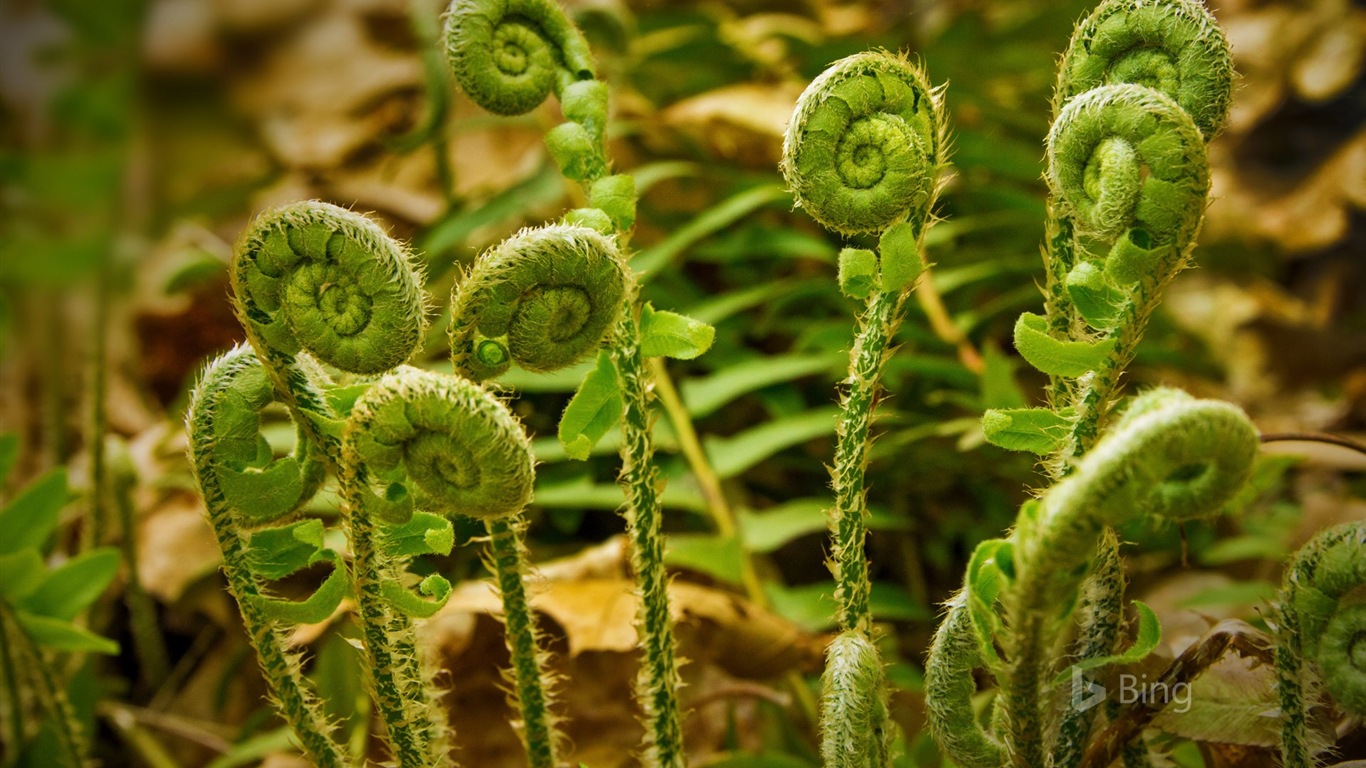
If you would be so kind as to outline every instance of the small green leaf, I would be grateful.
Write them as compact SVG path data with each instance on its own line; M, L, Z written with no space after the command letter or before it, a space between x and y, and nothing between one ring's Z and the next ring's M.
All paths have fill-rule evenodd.
M630 175L614 175L601 178L591 184L589 195L591 204L605 213L618 230L628 231L634 226L636 211L636 198L635 179Z
M616 231L614 223L607 213L598 208L577 208L566 212L563 218L563 222L568 225L586 227L605 235L611 235Z
M1141 661L1153 651L1161 640L1161 626L1155 612L1145 604L1139 601L1132 601L1138 615L1138 626L1133 644L1124 652L1108 656L1083 660L1070 666L1055 678L1054 685L1059 685L1065 682L1077 671L1087 671L1110 665L1126 665Z
M889 292L899 292L912 286L926 267L920 252L920 244L913 225L906 222L901 222L890 227L880 236L879 245L882 290Z
M641 338L641 354L646 357L663 356L683 360L694 359L706 351L714 341L715 329L708 324L674 312L655 310L648 301L642 308L640 328Z
M327 557L330 553L324 546L324 527L319 519L305 519L283 526L258 530L250 534L247 557L249 568L260 577L271 580L282 579Z
M249 467L241 471L225 467L218 469L218 478L223 491L234 509L239 510L248 518L255 521L269 521L285 515L299 504L305 488L304 478L298 460L291 456L274 461L260 469Z
M450 582L438 574L431 574L421 581L418 588L421 593L433 599L427 600L396 582L388 581L382 585L382 591L385 598L391 605L402 613L413 618L429 618L443 607L451 594L452 588Z
M1105 272L1089 262L1084 261L1077 264L1067 276L1065 286L1069 296L1080 314L1093 328L1104 329L1113 327L1124 300L1124 294L1113 286Z
M990 539L979 543L970 559L965 583L967 591L969 612L977 639L981 657L993 666L1001 662L995 648L994 638L1000 628L1000 619L995 604L1002 588L1013 572L1013 544L1007 539Z
M592 168L600 162L597 157L595 142L591 134L583 125L573 122L565 122L548 131L545 136L546 147L565 177L578 181L588 178Z
M25 549L8 555L0 555L0 598L16 603L41 585L47 573L41 554L35 549Z
M117 573L120 560L119 551L111 546L88 551L70 560L48 573L39 587L20 602L20 606L31 613L69 621L88 608L103 592Z
M989 409L982 417L983 433L989 443L1008 450L1027 451L1042 455L1048 454L1056 450L1066 436L1071 421L1065 416L1046 408Z
M1146 277L1156 277L1162 267L1162 263L1172 251L1171 246L1161 245L1154 247L1151 236L1147 231L1141 228L1131 228L1117 239L1110 251L1105 262L1105 271L1120 283L1135 283Z
M430 554L446 555L450 553L454 543L454 534L452 524L449 519L435 514L418 511L407 522L385 529L381 546L382 550L387 557L394 558Z
M615 367L612 361L610 352L604 349L599 352L595 367L588 371L562 415L558 430L559 440L565 449L566 455L573 459L586 460L597 443L620 422L623 409L623 400Z
M5 532L0 538L0 556L25 549L41 547L56 527L61 509L68 500L66 469L56 468L43 475L22 490L0 513L0 531Z
M332 569L325 581L313 594L303 601L296 601L256 596L250 598L271 619L287 624L314 624L324 621L331 616L348 592L349 580L344 569L340 567L339 558L330 550L321 550L325 554L319 559L331 562Z
M0 483L5 482L17 461L19 448L19 436L15 433L7 433L0 436Z
M877 256L871 250L856 248L844 248L838 254L838 281L842 293L849 298L864 299L871 293L876 286L878 278Z
M1035 314L1022 313L1014 328L1014 340L1016 348L1022 357L1041 372L1057 376L1076 377L1101 367L1112 354L1116 341L1110 338L1097 342L1067 341L1054 338L1048 334L1046 318Z
M119 646L115 641L95 634L64 620L46 616L41 616L20 610L15 612L15 616L25 632L36 645L52 650L70 652L89 652L113 655L119 653Z

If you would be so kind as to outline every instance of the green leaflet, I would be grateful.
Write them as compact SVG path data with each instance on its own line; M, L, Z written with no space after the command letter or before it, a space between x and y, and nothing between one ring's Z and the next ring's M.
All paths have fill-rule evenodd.
M31 548L0 556L0 600L17 601L29 594L43 583L46 573L42 556L37 550Z
M858 248L844 248L838 254L838 280L841 291L845 296L855 299L865 299L877 285L878 275L877 256L870 250Z
M290 624L314 624L328 619L348 593L349 581L336 553L324 549L320 559L332 563L331 572L321 586L305 600L299 601L271 598L258 595L247 598L256 604L270 619Z
M68 500L66 472L64 468L56 468L43 475L22 490L10 503L0 510L0 531L5 532L0 538L0 556L26 549L41 547L56 527L61 509Z
M640 344L642 357L662 356L683 360L694 359L710 348L715 335L715 329L708 324L674 312L655 310L648 301L642 308L640 327Z
M1138 615L1138 627L1134 641L1130 648L1121 653L1097 658L1087 659L1070 666L1054 679L1053 684L1060 685L1066 682L1074 672L1085 671L1111 665L1123 665L1138 662L1150 654L1161 640L1161 626L1155 612L1145 604L1139 601L1132 601Z
M50 650L69 652L89 652L113 655L119 653L119 646L115 641L95 634L62 619L38 615L18 609L14 614L24 631L35 644Z
M927 267L920 253L920 243L914 226L906 221L890 226L879 238L879 250L881 269L881 286L884 291L898 292L912 287L919 276Z
M584 125L573 122L559 124L545 135L545 142L548 150L566 178L577 181L582 181L590 179L601 171L603 164L597 153L595 139Z
M609 217L617 230L627 232L634 226L636 213L636 186L634 176L619 174L600 178L590 185L589 198L592 205L601 210Z
M429 618L442 608L448 600L452 590L450 582L438 574L432 574L423 579L418 586L420 593L434 599L426 601L410 590L395 582L385 582L382 586L382 591L385 598L395 609L412 618Z
M218 469L218 480L229 503L247 519L258 521L266 521L278 518L289 512L299 504L306 489L303 473L298 460L293 455L272 462L263 468L249 467L239 470L224 466Z
M324 545L324 528L320 519L306 519L282 526L255 531L250 535L247 556L249 566L258 576L270 580L279 580L327 558L329 552Z
M623 408L622 394L611 353L605 349L599 352L595 367L588 372L562 415L558 431L559 439L565 448L566 453L571 459L586 460L592 449L604 435L620 422Z
M573 209L565 213L561 221L566 225L588 228L605 235L613 235L616 230L616 225L606 212L598 208L591 207Z
M85 610L104 592L117 573L120 560L119 549L112 547L104 547L86 551L48 572L32 591L19 601L18 607L34 614L69 621Z
M1125 296L1112 285L1105 271L1098 268L1090 262L1082 261L1075 266L1067 276L1065 286L1069 297L1084 320L1092 326L1099 329L1108 329L1114 325Z
M1098 342L1068 341L1057 339L1048 334L1047 320L1042 316L1031 313L1022 313L1014 328L1014 340L1016 349L1026 361L1042 372L1055 376L1077 377L1087 372L1101 367L1114 351L1115 339L1106 339Z
M965 582L969 602L968 606L979 649L980 657L992 667L1000 664L1001 660L996 651L994 638L1002 629L1000 617L995 605L1003 587L1013 573L1013 543L1005 539L991 539L982 542L977 546L970 560Z
M414 556L424 554L448 555L454 546L454 533L451 521L446 517L426 512L413 512L410 519L403 523L388 527L384 531L381 547L384 554L391 558Z
M1070 408L1058 413L1046 408L1015 408L1011 409L993 409L986 411L982 418L983 433L989 443L1008 450L1027 451L1042 455L1046 455L1057 449L1065 438L1070 427Z

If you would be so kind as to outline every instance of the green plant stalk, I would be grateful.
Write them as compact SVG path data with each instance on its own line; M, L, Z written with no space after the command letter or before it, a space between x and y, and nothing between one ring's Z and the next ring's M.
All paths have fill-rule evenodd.
M836 637L827 650L827 661L822 680L822 727L821 752L823 768L879 768L890 764L891 734L887 727L889 721L886 682L881 660L876 648L863 631L847 630Z
M108 330L109 324L112 259L108 248L103 248L95 287L96 299L91 330L93 345L91 360L91 416L90 431L87 441L91 455L91 491L89 519L82 533L82 549L88 549L99 546L105 539L107 493L109 476L105 438L107 430L108 352Z
M376 702L387 732L394 758L401 768L422 768L442 764L434 750L433 737L440 708L429 708L411 619L392 609L382 589L385 583L399 583L398 571L380 554L378 540L382 533L365 512L361 492L368 486L364 467L343 464L340 483L346 511L345 522L352 553L351 577L356 594Z
M1046 270L1045 285L1045 316L1049 332L1057 339L1076 339L1079 322L1075 308L1065 286L1067 277L1075 265L1075 221L1060 210L1064 204L1054 196L1050 196L1045 227L1046 242L1044 256ZM1049 407L1055 410L1072 403L1076 382L1074 378L1050 375L1046 393Z
M256 653L265 679L281 713L298 738L306 756L319 768L338 768L349 764L332 734L333 730L303 674L297 654L290 650L289 639L265 613L259 601L263 596L254 576L248 569L248 542L241 532L237 517L222 488L212 465L215 460L211 437L214 403L207 402L200 416L202 423L195 425L195 432L205 431L191 436L193 458L210 523L222 553L222 567L229 590L236 600L245 630ZM208 388L200 396L213 401L225 388Z
M128 571L128 581L125 587L125 599L128 609L134 649L137 655L142 678L149 691L156 691L170 675L169 657L159 625L154 603L142 584L139 573L136 528L130 488L128 482L119 482L114 485L116 507L122 534L120 546Z
M1123 609L1125 585L1118 540L1113 531L1107 528L1102 536L1092 568L1092 572L1083 588L1081 602L1078 608L1078 636L1068 660L1074 664L1111 655L1119 641ZM1052 759L1053 768L1076 768L1081 765L1098 708L1079 709L1068 705L1059 724Z
M491 558L504 608L505 638L512 662L512 692L516 711L521 713L520 736L527 751L531 768L555 768L560 762L560 737L555 727L556 719L550 708L550 685L552 680L546 653L540 648L538 627L530 605L524 580L528 568L526 551L522 536L523 522L503 518L486 522L491 539Z
M838 423L834 466L831 472L835 496L835 508L831 519L832 549L831 565L836 584L835 596L839 604L838 624L842 630L856 629L866 633L872 629L869 605L870 587L865 545L867 531L866 478L870 427L881 384L882 369L890 353L891 341L902 320L907 291L897 292L875 291L868 297L864 311L859 320L860 328L850 355L850 365Z
M36 684L37 700L51 719L63 757L64 763L70 768L85 768L94 764L87 757L89 747L86 737L73 709L64 687L56 677L50 664L46 663L37 647L19 623L8 604L0 599L0 635L5 638L6 644L14 647L21 662L31 671ZM15 750L19 749L19 742L15 742Z
M644 656L636 693L647 723L646 765L664 768L681 768L684 760L680 710L677 693L682 684L677 671L676 643L672 630L667 588L668 578L664 563L661 506L657 490L658 475L652 459L654 451L649 409L649 381L640 348L640 331L631 294L619 321L612 352L620 381L624 405L622 425L623 443L621 451L622 467L620 481L626 491L628 537L632 545L632 565L637 577L642 598L638 617Z

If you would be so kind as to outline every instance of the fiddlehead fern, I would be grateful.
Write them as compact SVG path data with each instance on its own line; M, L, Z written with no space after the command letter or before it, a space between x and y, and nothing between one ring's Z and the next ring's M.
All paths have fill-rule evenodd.
M1258 447L1257 431L1242 412L1228 403L1194 399L1178 390L1156 389L1137 397L1110 431L1080 463L1075 472L1022 511L1011 539L1010 574L998 597L1004 608L1005 632L1001 639L1006 655L1003 708L1004 746L1019 766L1042 765L1044 720L1041 702L1046 701L1046 660L1074 600L1089 556L1103 527L1147 516L1180 523L1213 515L1245 483Z
M1061 62L1054 99L1054 124L1061 122L1061 112L1071 99L1096 87L1129 83L1150 87L1174 100L1191 118L1207 142L1224 124L1231 102L1233 74L1229 44L1218 24L1200 2L1193 0L1105 0L1077 26ZM1046 297L1046 328L1059 339L1084 339L1083 320L1088 287L1088 259L1077 224L1064 202L1050 197L1045 258L1047 268ZM1055 407L1071 405L1076 381L1050 372L1050 400ZM1055 462L1051 468L1055 475L1066 468Z
M782 171L800 206L825 227L839 233L880 232L878 256L847 248L840 258L844 292L866 301L854 345L837 430L837 441L832 477L836 501L831 517L832 546L831 569L836 581L839 625L848 641L830 653L822 709L823 754L839 755L849 734L864 729L882 735L888 728L885 708L851 698L851 682L876 682L879 687L859 694L882 700L881 675L856 677L830 667L854 652L850 643L862 644L855 656L878 656L871 642L870 583L865 551L867 506L865 481L872 417L890 344L902 320L905 302L923 266L922 244L939 187L938 173L944 162L944 123L941 106L923 71L900 56L884 52L864 52L836 62L808 86L799 99L785 135ZM887 764L885 750L877 752L875 765ZM858 759L875 759L866 749ZM861 261L861 269L846 268Z
M1309 734L1310 715L1320 683L1340 709L1361 716L1366 715L1366 602L1363 598L1363 588L1366 584L1366 523L1346 523L1321 532L1295 554L1289 565L1278 601L1277 618L1278 643L1276 657L1282 722L1282 757L1284 768L1312 768L1320 747L1312 743Z
M631 278L613 240L587 227L559 225L524 230L482 255L453 291L450 336L455 370L477 381L501 374L514 362L530 371L555 371L576 363L597 349L618 319Z
M302 350L343 371L373 375L404 363L422 339L426 324L420 274L407 251L367 218L330 204L308 201L279 207L260 215L244 233L233 256L231 275L237 311L254 348L300 425L319 443L330 469L337 470L337 439L335 417L306 366L300 366L297 356Z
M428 514L411 512L414 506L495 521L518 513L530 500L534 479L532 455L524 431L505 406L471 382L457 376L443 375L405 367L384 376L358 399L346 423L342 445L342 494L346 504L351 544L356 561L368 565L354 569L354 577L371 665L374 669L392 668L403 656L416 656L410 618L431 616L443 603L451 588L440 576L429 576L421 585L422 592L436 599L429 603L400 586L404 556L420 551L449 551L452 536L449 521ZM376 696L400 765L423 766L445 763L443 758L432 754L432 744L440 744L442 734L435 725L426 725L432 704L417 664L402 666L394 676L376 680ZM418 533L426 546L410 549L402 542ZM377 520L388 520L405 525L376 525Z
M345 578L335 554L321 547L322 526L315 520L253 531L253 526L283 517L311 496L320 478L310 444L302 434L297 455L273 461L259 431L259 411L276 398L264 368L250 349L238 347L211 363L199 380L188 413L191 459L208 515L223 554L222 566L276 704L311 761L318 766L341 766L349 763L321 711L286 632L291 624L321 621L331 613L346 592ZM332 574L314 596L300 605L267 597L263 580L281 577L320 559L333 562Z
M501 115L519 115L534 109L553 92L563 100L563 90L574 82L594 79L594 67L588 45L578 30L551 0L455 0L448 11L445 33L447 55L458 83L474 101L489 111Z
M1055 98L1055 112L1075 96L1101 85L1131 83L1148 86L1170 97L1189 114L1207 140L1221 130L1231 104L1232 62L1228 41L1210 12L1196 0L1108 0L1101 3L1078 25L1060 65Z
M923 72L900 56L884 52L864 52L836 62L810 84L799 99L784 136L782 171L800 206L827 229L844 234L880 232L908 218L918 233L926 224L935 194L944 139L936 93L930 88Z
M1210 180L1202 137L1189 117L1176 103L1152 89L1134 85L1113 85L1092 89L1068 102L1048 138L1049 185L1075 222L1076 231L1093 239L1107 249L1099 291L1107 308L1085 319L1105 332L1103 353L1094 361L1088 383L1075 394L1076 416L1058 454L1059 462L1080 456L1095 442L1122 372L1126 367L1166 284L1187 264L1201 222Z
M876 768L888 763L891 735L887 730L888 719L885 681L881 658L875 646L862 632L846 631L837 636L828 647L825 671L822 677L822 730L821 747L823 768Z

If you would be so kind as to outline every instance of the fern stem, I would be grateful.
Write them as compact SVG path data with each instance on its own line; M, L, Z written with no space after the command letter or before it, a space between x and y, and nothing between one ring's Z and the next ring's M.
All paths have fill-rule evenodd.
M36 683L38 701L52 722L63 758L63 763L70 768L85 768L92 764L87 755L89 747L65 689L54 673L51 665L44 660L39 649L20 624L7 603L0 599L0 636L17 651L18 661L29 668ZM16 742L16 751L20 748Z
M678 691L680 687L667 588L668 578L663 559L662 510L656 485L659 478L653 460L654 451L649 408L650 382L640 349L640 331L634 307L634 295L629 295L619 321L612 352L620 380L624 405L621 483L626 490L628 536L632 546L632 562L642 596L639 617L643 651L642 669L636 692L647 723L646 765L661 768L682 768L683 748Z
M524 582L528 569L523 533L524 523L506 518L486 522L491 539L491 556L503 605L507 645L512 663L513 694L517 709L521 714L521 735L532 768L555 768L559 763L559 736L555 728L555 718L551 710L550 674L546 657L538 643L539 633Z
M831 562L839 605L839 625L842 630L855 629L866 632L871 629L869 606L870 585L865 551L867 506L865 489L870 427L880 388L883 366L890 353L891 340L901 322L907 293L876 291L868 297L864 311L859 320L860 328L850 355L850 365L838 425L834 466L831 471L835 497L835 507L831 522L833 545Z

